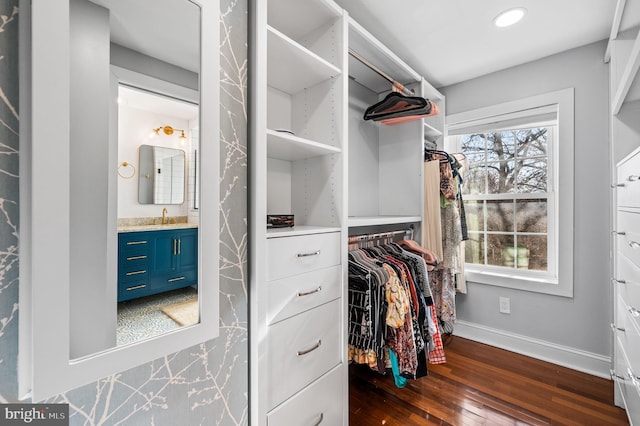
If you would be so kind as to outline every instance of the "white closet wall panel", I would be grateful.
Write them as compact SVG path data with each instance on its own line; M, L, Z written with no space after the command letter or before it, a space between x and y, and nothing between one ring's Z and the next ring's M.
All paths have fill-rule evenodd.
M292 208L296 218L296 223L318 226L340 226L341 211L336 201L339 193L342 173L342 161L339 155L326 155L295 162L292 165Z
M269 129L280 130L292 130L291 113L292 102L289 94L272 87L267 87L267 126Z
M378 184L380 193L379 206L379 214L384 216L395 215L411 215L421 217L423 208L422 193L423 150L421 141L422 123L421 119L393 126L380 125L379 164L379 180Z
M341 98L341 79L330 79L292 95L292 126L297 136L313 140L333 146L340 146L341 142L340 136L342 117L342 108L336 108L336 99Z
M267 158L267 214L291 214L292 210L291 203L291 162L271 158ZM266 225L266 216L264 219Z

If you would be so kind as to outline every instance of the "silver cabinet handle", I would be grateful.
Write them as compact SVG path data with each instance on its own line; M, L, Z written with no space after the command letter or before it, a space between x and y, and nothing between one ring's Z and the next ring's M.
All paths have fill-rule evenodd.
M312 347L306 350L299 351L297 352L297 356L302 356L308 354L313 351L317 349L321 346L321 340L317 340L319 341Z
M626 284L626 281L624 280L619 280L614 278L610 281L612 281L612 283L625 284Z
M631 182L640 180L640 176L636 175L631 175L629 176L628 176L627 180Z
M307 253L298 253L297 256L299 258L304 257L315 256L320 254L321 252L320 250L316 250L318 251Z
M635 376L635 375L632 370L628 367L627 370L627 374L628 374L630 379L633 384L633 385L637 387L639 384L638 380L640 379L639 377Z
M628 310L629 313L634 317L640 317L640 311L633 307L629 307Z
M615 332L616 330L619 331L624 332L626 331L625 328L621 327L618 327L613 323L610 324L611 329Z
M633 241L629 241L628 244L632 249L635 249L640 248L640 243Z
M173 254L174 256L177 255L177 241L175 238L173 241Z
M143 285L139 285L131 287L126 288L126 291L131 291L143 288L147 287L146 286L146 284L141 284Z
M619 232L614 230L613 232L612 230L612 233L618 235L622 236L626 235L626 232L623 231Z
M313 426L317 426L321 424L323 420L324 416L323 417L323 413L321 413L318 420Z
M126 245L136 245L145 244L148 242L146 241L131 241L126 243L128 244Z
M183 275L182 277L178 277L169 279L167 281L168 283L184 280L185 278Z
M612 183L611 188L621 187L625 187L627 185L624 183L619 183L615 184L613 184Z
M178 255L182 254L181 253L181 239L178 239Z
M619 375L614 371L616 370L610 369L610 375L612 379L619 379L624 380L627 378L623 377L625 376Z
M307 296L313 294L320 292L323 289L321 288L323 287L319 286L314 290L313 290L306 292L298 292L297 295L299 297Z
M126 273L127 276L131 276L141 274L143 274L147 272L146 270L141 270L139 271L135 271Z

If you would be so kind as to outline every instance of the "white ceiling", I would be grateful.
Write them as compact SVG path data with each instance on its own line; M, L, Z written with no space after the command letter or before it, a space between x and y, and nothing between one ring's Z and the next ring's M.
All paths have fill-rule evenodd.
M611 30L617 0L406 0L391 2L387 0L335 0L358 22L432 84L437 87L442 87L541 58L570 49L608 38ZM498 28L493 25L493 19L502 11L517 6L525 7L528 13L520 23L508 28ZM640 0L628 0L622 26L623 30L640 25Z

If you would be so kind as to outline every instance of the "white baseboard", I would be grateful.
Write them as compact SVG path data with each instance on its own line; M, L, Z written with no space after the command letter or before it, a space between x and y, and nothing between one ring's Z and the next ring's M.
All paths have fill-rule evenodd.
M454 327L454 335L497 347L534 358L600 377L610 379L611 358L606 356L585 351L533 338L481 325L458 320Z

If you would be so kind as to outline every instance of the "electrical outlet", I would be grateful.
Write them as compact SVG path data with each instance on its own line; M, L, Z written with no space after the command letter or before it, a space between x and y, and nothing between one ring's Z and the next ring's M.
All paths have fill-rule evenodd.
M510 314L510 299L506 297L499 297L499 301L500 313Z

